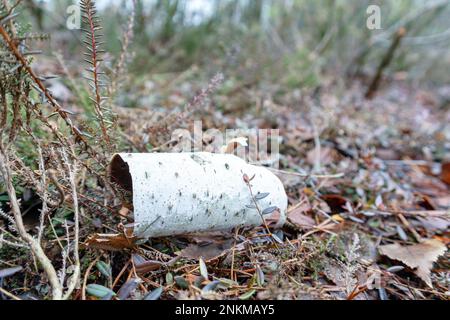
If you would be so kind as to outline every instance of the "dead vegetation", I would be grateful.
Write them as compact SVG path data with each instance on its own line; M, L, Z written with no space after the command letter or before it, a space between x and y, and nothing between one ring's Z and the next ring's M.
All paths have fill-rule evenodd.
M448 87L422 89L394 77L380 88L380 80L398 44L394 37L391 49L381 55L375 76L355 79L345 88L330 75L324 74L320 85L300 90L295 86L287 89L272 81L259 81L244 70L244 75L219 74L208 77L195 65L180 73L159 74L133 77L127 70L136 12L134 5L125 28L120 54L113 65L104 62L99 20L93 1L82 1L84 46L87 69L83 75L77 66L68 67L62 54L50 62L32 48L42 46L45 36L30 35L16 19L20 1L2 1L0 8L0 255L0 298L5 299L243 299L448 299L450 278L448 254L450 213L449 98ZM288 222L280 231L273 228L270 220L261 227L153 239L144 242L129 233L130 217L129 194L118 185L111 183L107 173L109 158L116 152L160 152L177 151L179 141L170 134L177 128L192 128L196 119L202 119L203 130L214 128L278 128L280 132L280 168L272 170L281 178L289 197ZM193 143L216 152L213 141L205 139ZM125 108L120 101L135 102L139 107ZM60 74L62 79L53 80L53 74ZM248 176L246 180L251 191L251 182Z

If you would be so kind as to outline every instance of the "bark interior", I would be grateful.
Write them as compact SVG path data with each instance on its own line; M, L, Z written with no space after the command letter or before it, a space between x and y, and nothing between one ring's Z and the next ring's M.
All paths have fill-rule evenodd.
M124 190L132 193L133 189L132 177L131 176L128 165L122 158L118 153L112 158L110 166L109 171L110 178L112 182L117 184Z

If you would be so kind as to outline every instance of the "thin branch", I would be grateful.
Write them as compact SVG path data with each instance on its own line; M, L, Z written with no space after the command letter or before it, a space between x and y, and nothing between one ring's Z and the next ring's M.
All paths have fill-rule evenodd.
M83 29L87 36L87 40L83 41L87 46L88 51L84 54L90 58L90 60L84 60L91 66L86 70L92 74L92 79L88 79L92 82L94 97L90 97L91 101L93 102L95 111L100 125L103 137L108 147L111 149L111 142L106 125L106 120L102 110L102 106L104 99L101 94L100 85L101 87L100 78L100 64L101 60L100 55L103 51L99 49L100 43L98 40L99 36L97 33L101 28L97 22L96 11L94 2L90 0L81 0L81 7L84 14L83 17L88 29Z
M41 265L48 278L52 291L52 298L59 301L62 297L62 287L59 282L56 270L40 245L37 240L30 235L26 230L22 219L22 215L16 194L16 190L12 183L12 174L8 164L8 159L4 149L0 145L0 172L5 182L6 188L9 198L11 208L19 236L29 245L32 252Z

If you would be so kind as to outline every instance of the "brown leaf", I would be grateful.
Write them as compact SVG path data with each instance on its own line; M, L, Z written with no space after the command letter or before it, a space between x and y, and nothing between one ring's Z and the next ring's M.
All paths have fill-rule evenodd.
M338 194L326 194L321 196L321 199L325 201L328 205L333 213L339 213L344 211L344 207L346 206L347 202L351 201L342 196Z
M4 269L0 269L0 279L3 278L5 278L13 275L18 272L22 271L23 268L21 266L17 266L17 267L8 268Z
M305 213L311 210L311 208L309 204L305 203L288 213L288 217L289 221L298 227L302 229L311 229L315 227L316 225L315 221L311 217L304 214Z
M438 197L433 199L435 204L440 207L450 208L450 196L441 196L443 197Z
M440 179L448 185L450 185L450 162L449 162L442 164L441 175Z
M337 152L335 149L327 147L322 147L320 151L320 162L322 165L326 165L337 161L338 157L339 157ZM307 159L308 163L312 165L315 164L317 156L317 149L315 148L311 150L310 150L307 155Z
M135 254L133 254L132 259L133 257L133 262L137 273L140 274L144 274L161 269L164 265L164 263L157 261L152 260L148 260L139 255Z
M120 300L126 300L136 289L142 281L143 280L141 280L137 278L133 278L129 280L119 289L117 296Z
M84 245L87 247L112 251L120 251L126 249L131 249L135 247L135 240L137 239L127 237L123 234L94 234L88 238Z
M271 214L268 218L265 218L266 222L270 227L279 225L280 221L281 215L279 210L277 210Z
M130 213L130 209L125 206L122 206L120 210L119 211L119 215L121 215L123 217L127 217Z
M392 259L400 261L409 267L415 270L416 275L420 278L430 287L432 287L432 283L430 275L433 264L438 258L446 252L447 248L442 242L434 239L429 239L417 245L406 246L402 246L398 244L385 245L379 247L379 252L382 254L387 256Z
M429 216L431 217L427 217L421 218L422 217L417 217L417 219L428 231L447 230L450 225L450 220L445 218L446 217L437 217Z
M426 195L433 197L437 197L444 196L448 195L448 188L447 184L450 184L450 172L446 176L444 169L442 171L441 179L431 176L420 174L416 174L415 173L410 175L412 184L417 192Z

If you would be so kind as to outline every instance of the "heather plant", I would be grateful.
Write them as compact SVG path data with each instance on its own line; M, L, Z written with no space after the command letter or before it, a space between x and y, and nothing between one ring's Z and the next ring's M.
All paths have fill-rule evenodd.
M45 41L48 36L31 34L17 19L22 1L3 1L0 7L0 104L2 109L0 123L0 169L2 185L1 191L8 197L1 204L1 216L8 222L9 230L2 230L2 241L29 250L47 276L53 299L68 299L79 284L80 278L80 209L84 206L97 211L107 209L108 195L102 204L86 195L79 195L80 174L87 175L88 180L99 181L101 186L96 188L105 195L114 191L115 186L111 185L106 178L106 169L109 158L115 147L116 140L111 138L115 119L110 100L105 93L114 94L115 88L108 90L109 82L103 69L101 29L94 2L87 0L81 2L85 51L84 58L87 65L86 74L78 82L87 81L89 89L88 100L91 105L92 118L74 117L73 113L58 102L45 83L55 77L37 74L31 65L39 53L31 48L36 41ZM37 213L39 222L36 229L28 230L24 223L22 202L25 190L32 190L38 200ZM64 240L58 240L60 248L60 259L49 259L47 248L51 239L58 238L62 232ZM126 63L126 43L124 53L115 69L117 73L121 73ZM126 40L131 37L133 20L130 20ZM63 220L56 221L56 216L63 211Z

